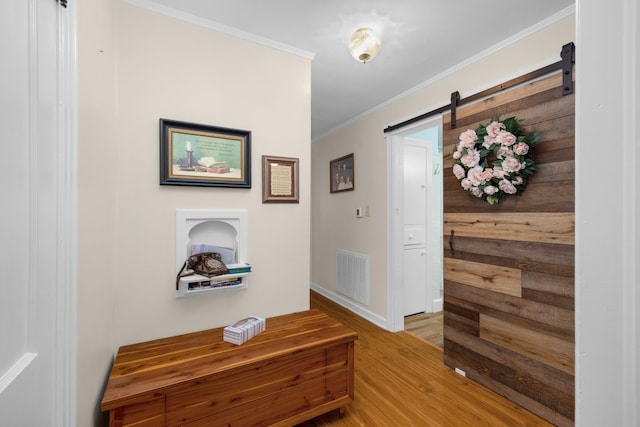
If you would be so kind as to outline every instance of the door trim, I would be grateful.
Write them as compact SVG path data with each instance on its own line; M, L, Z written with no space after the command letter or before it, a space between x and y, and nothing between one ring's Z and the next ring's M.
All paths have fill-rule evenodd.
M63 425L73 427L77 426L77 336L78 322L77 318L78 212L78 134L77 101L78 97L77 78L77 11L75 2L65 7L57 7L58 37L57 51L58 65L58 129L57 142L58 160L56 170L58 175L57 226L59 240L57 273L55 282L58 298L54 302L57 319L56 342L60 344L56 349L56 382L57 392L55 397L56 425Z
M387 150L387 262L387 330L394 332L404 330L403 302L402 298L404 287L403 260L403 206L404 202L403 191L404 170L403 163L404 146L403 141L405 137L427 128L438 127L440 140L442 136L442 115L437 115L429 118L410 126L403 127L402 130L391 132L385 135Z

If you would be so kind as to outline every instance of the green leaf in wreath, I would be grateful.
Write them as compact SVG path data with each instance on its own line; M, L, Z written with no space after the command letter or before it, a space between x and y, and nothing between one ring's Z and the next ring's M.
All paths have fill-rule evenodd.
M488 203L492 205L499 202L501 200L495 195L488 195L486 199Z

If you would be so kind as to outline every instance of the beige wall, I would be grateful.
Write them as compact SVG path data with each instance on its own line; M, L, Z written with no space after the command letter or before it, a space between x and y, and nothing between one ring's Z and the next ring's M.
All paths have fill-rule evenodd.
M95 0L89 5L87 1L78 5L78 159L78 300L77 307L78 317L77 426L99 425L100 416L99 405L108 369L113 359L114 331L115 276L116 190L115 184L117 163L115 139L116 135L117 97L115 10L117 3L110 0Z
M571 15L532 32L484 58L464 64L412 94L376 110L356 121L312 143L312 259L311 280L313 285L335 299L350 304L379 324L387 321L387 147L383 131L386 127L448 103L452 92L458 90L464 97L518 75L559 60L562 46L575 40L575 17ZM367 308L335 293L335 255L337 248L369 255L371 264L370 304ZM329 160L352 152L355 159L355 192L329 194ZM370 205L371 217L358 219L354 216L356 207Z
M310 265L310 61L119 2L95 0L90 9L79 7L80 131L80 178L79 365L79 425L92 425L113 354L119 345L229 324L249 314L269 316L307 309ZM175 209L246 209L248 213L248 257L253 267L248 290L180 299L175 299ZM241 189L159 186L158 125L159 117L252 131L252 189ZM262 204L261 155L296 157L300 159L300 204Z

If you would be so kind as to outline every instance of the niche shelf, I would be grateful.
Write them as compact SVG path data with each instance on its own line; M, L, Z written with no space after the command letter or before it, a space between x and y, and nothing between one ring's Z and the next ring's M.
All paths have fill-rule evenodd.
M248 216L246 210L189 210L177 209L176 214L176 276L194 247L198 247L207 251L213 251L221 253L222 259L230 270L230 274L215 276L211 278L195 275L180 279L176 284L176 298L220 292L247 289L248 285L248 278L251 268L247 261L248 240L247 236Z

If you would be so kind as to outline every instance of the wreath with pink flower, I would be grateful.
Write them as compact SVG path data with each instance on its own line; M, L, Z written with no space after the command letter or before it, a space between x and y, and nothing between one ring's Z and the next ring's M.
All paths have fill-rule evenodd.
M535 133L525 133L520 124L522 120L512 117L502 120L498 117L494 117L488 125L479 125L475 130L469 129L461 133L459 137L459 144L454 148L453 153L454 164L453 173L460 182L463 188L475 197L484 199L490 204L498 203L507 195L519 195L525 190L528 180L536 170L536 166L531 157L532 149L540 139Z

